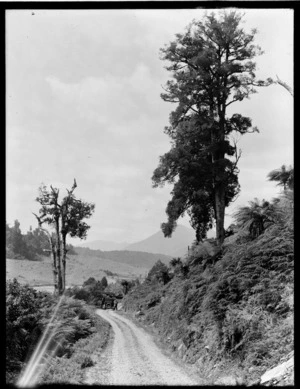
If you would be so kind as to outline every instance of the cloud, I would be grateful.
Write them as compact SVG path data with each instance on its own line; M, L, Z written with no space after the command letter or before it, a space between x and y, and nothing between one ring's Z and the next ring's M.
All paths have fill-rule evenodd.
M136 65L129 77L119 77L108 75L105 77L86 77L76 83L67 83L54 76L47 76L46 81L49 85L52 91L54 98L57 99L68 108L68 106L77 112L80 117L102 124L107 124L114 123L114 125L130 123L146 112L150 113L157 110L157 104L160 86L153 86L153 81L150 76L150 72L148 67L141 63ZM141 111L141 104L145 107Z

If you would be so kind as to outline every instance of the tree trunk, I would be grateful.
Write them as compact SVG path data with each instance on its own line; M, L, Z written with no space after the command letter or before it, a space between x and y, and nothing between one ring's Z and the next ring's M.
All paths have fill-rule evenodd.
M64 234L62 237L63 250L62 265L62 287L64 293L66 286L66 256L67 252L66 245L66 237Z
M57 294L58 292L58 275L57 266L56 249L54 241L49 232L45 229L41 227L39 227L41 230L45 232L48 238L49 244L50 244L52 260L53 281L54 283L54 294Z
M226 184L224 181L223 172L218 172L217 174L215 188L215 206L216 228L216 235L217 245L221 246L225 238L224 222L225 216L225 210ZM218 142L222 143L225 139L225 117L226 105L219 102L218 103L219 126L218 133ZM225 155L222 149L216 151L215 157L215 161L225 160Z
M216 186L215 191L215 208L216 216L215 214L216 222L216 236L217 244L220 245L223 243L225 236L224 224L225 214L225 193L224 184L219 182Z
M55 221L56 233L57 237L56 254L57 261L58 279L58 294L61 295L63 294L63 288L62 275L61 256L61 245L59 227L59 221L58 217Z
M57 294L58 292L58 275L56 257L56 248L53 242L52 238L50 238L51 249L52 255L52 268L53 274L54 290L54 294Z

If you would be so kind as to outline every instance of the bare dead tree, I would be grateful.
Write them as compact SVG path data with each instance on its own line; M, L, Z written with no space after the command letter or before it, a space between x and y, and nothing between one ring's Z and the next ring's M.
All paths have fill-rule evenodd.
M71 190L67 190L67 195L59 202L59 189L55 188L51 185L49 191L44 184L39 189L39 195L36 199L42 207L39 211L40 216L34 214L38 221L39 227L44 230L48 237L52 252L53 270L55 290L58 294L62 294L66 287L66 267L67 247L66 238L68 234L72 237L78 237L83 240L86 237L87 231L90 227L82 220L90 217L94 211L95 205L76 199L73 193L77 186L75 178ZM54 229L54 236L47 230L42 227L43 223Z

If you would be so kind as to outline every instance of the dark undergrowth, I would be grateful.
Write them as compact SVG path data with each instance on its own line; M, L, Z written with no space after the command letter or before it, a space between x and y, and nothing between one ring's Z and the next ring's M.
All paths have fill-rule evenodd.
M92 354L96 349L104 348L109 338L110 325L95 314L93 308L76 299L64 296L58 305L59 298L48 293L37 292L32 288L20 285L16 279L7 282L6 305L6 382L14 385L26 370L31 358L44 334L48 333L45 339L50 339L44 354L43 369L38 382L43 383L79 383L83 380L85 368L93 365ZM46 357L55 349L55 355L50 358Z

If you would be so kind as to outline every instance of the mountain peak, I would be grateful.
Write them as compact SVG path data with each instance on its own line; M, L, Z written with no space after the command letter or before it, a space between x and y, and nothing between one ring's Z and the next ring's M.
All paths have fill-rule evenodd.
M193 242L195 238L195 233L193 229L186 227L182 225L178 225L170 238L166 238L161 230L158 231L149 237L145 239L135 243L129 245L124 249L132 251L140 251L152 253L158 253L173 256L184 256L187 252L189 247Z

